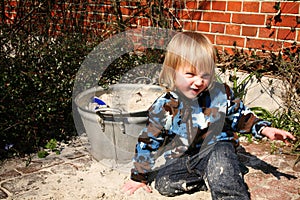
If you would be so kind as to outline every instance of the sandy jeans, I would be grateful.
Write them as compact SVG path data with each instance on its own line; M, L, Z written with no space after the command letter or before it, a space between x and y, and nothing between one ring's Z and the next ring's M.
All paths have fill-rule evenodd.
M247 200L251 198L242 175L238 158L235 152L235 149L232 143L228 142L217 142L214 146L211 152L204 157L200 159L198 153L192 157L186 156L171 161L173 164L167 164L159 170L156 176L155 187L162 195L169 196L174 196L185 193L189 193L210 188L212 199L226 199ZM208 185L205 184L206 181Z

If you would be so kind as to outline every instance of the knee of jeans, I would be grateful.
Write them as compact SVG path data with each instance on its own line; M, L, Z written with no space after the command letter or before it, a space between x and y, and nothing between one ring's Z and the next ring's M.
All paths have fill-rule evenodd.
M227 164L233 162L234 162L238 159L232 144L231 143L227 143L223 142L224 143L221 143L217 146L215 148L210 157L210 161L211 160L213 159L215 163L216 164L220 163L222 165Z
M175 193L171 191L170 182L170 180L168 176L162 176L164 177L160 177L160 178L155 180L155 188L161 195L168 196L175 196Z
M229 148L225 146L221 147L222 148L217 148L211 155L209 159L207 168L208 174L215 176L220 176L224 173L229 174L234 172L238 167L238 161L236 156L234 152Z
M213 174L213 176L220 176L233 175L237 173L239 173L239 168L237 160L233 157L231 156L227 156L229 157L216 158L218 157L211 158L208 163L207 169L209 174Z

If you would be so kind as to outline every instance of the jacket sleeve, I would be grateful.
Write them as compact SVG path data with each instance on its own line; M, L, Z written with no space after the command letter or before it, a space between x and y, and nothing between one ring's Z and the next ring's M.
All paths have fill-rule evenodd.
M260 139L264 136L261 135L261 131L264 127L271 126L270 122L259 118L246 106L244 104L240 99L234 97L233 91L227 86L225 86L228 99L227 102L227 112L226 123L230 125L233 131L235 131L243 134L246 133L252 133L252 135L256 138Z
M133 159L134 168L131 171L131 179L135 181L147 183L153 167L155 163L155 158L158 154L158 150L163 144L168 130L172 121L172 99L169 98L168 94L165 95L156 100L149 110L148 115L148 120L145 128L141 132L139 136L135 151L135 155Z

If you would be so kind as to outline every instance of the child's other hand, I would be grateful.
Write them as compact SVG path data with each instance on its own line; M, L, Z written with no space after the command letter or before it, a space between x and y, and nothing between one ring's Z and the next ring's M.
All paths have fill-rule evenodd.
M266 127L262 130L261 134L266 136L267 137L272 140L279 140L283 141L287 144L289 145L290 144L287 139L296 140L296 138L290 133L286 131L275 128L270 127Z
M125 183L122 189L122 191L126 193L127 192L128 192L130 196L131 195L137 190L140 188L142 188L151 194L152 190L147 184L141 182L137 182L132 180L129 180L129 181Z

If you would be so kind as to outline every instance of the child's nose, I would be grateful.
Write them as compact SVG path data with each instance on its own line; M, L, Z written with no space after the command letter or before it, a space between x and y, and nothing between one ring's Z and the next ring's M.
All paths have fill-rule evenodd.
M195 79L194 84L197 85L201 85L203 83L203 79L199 76L195 76Z

